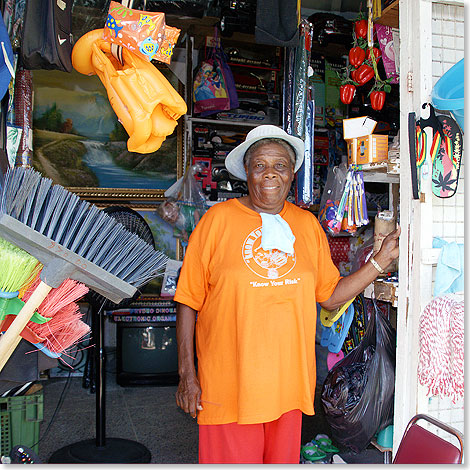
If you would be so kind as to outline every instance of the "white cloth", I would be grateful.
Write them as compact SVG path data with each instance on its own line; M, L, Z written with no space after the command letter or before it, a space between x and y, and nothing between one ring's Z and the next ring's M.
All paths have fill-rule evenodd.
M288 254L294 254L294 244L295 238L289 225L279 214L260 213L262 221L262 231L261 246L264 250L268 251L272 249L277 249Z

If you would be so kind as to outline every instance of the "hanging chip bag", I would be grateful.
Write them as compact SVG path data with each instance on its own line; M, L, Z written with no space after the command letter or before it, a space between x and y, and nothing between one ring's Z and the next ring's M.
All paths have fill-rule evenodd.
M104 27L103 39L109 42L125 48L148 61L154 59L160 48L165 47L164 43L165 37L165 17L164 13L158 12L149 12L127 8L120 3L111 0L107 18Z

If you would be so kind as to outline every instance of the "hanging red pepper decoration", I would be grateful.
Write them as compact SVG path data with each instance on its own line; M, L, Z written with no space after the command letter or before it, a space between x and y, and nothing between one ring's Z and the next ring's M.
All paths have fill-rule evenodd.
M368 23L366 19L362 19L357 21L354 23L354 29L355 33L358 38L366 38L367 36Z
M371 105L374 110L379 111L383 108L385 100L386 95L385 91L372 91L370 94Z
M376 59L377 62L381 57L381 52L379 48L373 47L373 52ZM368 48L365 54L366 54L366 60L369 60L371 56L370 49Z
M360 86L364 85L366 83L374 77L374 71L372 67L365 63L363 63L360 67L355 70L355 75L353 76L351 72L352 79L357 82Z
M355 95L356 91L356 87L352 84L345 84L340 86L340 98L343 104L350 104L352 101Z
M350 49L349 54L349 60L351 65L356 68L360 66L364 61L366 56L366 52L360 47L354 47Z

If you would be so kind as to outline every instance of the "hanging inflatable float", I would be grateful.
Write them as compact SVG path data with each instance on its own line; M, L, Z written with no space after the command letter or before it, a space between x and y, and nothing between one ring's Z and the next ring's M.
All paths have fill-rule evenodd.
M112 42L105 39L107 34L106 29L99 29L88 32L77 41L72 52L72 66L80 73L87 75L97 75L106 88L110 104L129 136L127 147L130 152L150 153L159 149L165 138L173 132L180 117L187 112L186 103L164 76L150 61L155 55L155 51L159 49L161 56L166 51L163 61L168 62L179 30L167 26L166 28L171 35L173 43L165 46L165 35L160 46L155 40L153 48L143 47L133 52L122 46L122 64L111 53ZM142 17L145 12L127 9L132 12L138 12ZM115 21L115 30L117 24L122 24L120 20ZM111 24L108 14L107 25ZM121 12L124 7L118 3ZM117 38L119 33L115 32Z

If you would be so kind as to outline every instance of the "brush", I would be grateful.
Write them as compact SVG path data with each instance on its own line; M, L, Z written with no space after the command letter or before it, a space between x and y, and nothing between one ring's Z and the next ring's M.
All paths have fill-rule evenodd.
M68 278L57 288L52 289L38 308L37 312L40 317L41 321L29 321L20 335L50 357L58 357L84 337L90 331L90 327L81 320L82 314L76 301L84 296L90 290L84 284ZM24 305L29 299L41 281L38 276L33 283L27 288L18 303ZM0 331L6 331L13 321L16 313L8 310L7 315L0 327Z
M7 311L17 312L21 309L23 304L18 298L19 292L32 283L43 266L33 256L4 239L0 238L0 264L1 268L0 273L0 322L2 321ZM35 317L34 321L42 321Z
M16 297L18 296L19 291L23 289L34 280L42 268L42 265L33 256L4 239L0 237L0 297L4 299Z
M82 200L59 185L52 185L52 181L31 168L15 167L7 170L0 196L0 236L26 251L40 261L44 266L40 275L40 283L8 329L0 339L0 371L5 364L21 339L20 334L35 311L53 287L57 287L67 278L81 282L115 303L133 296L137 289L155 277L163 275L168 257L153 248L94 205Z

